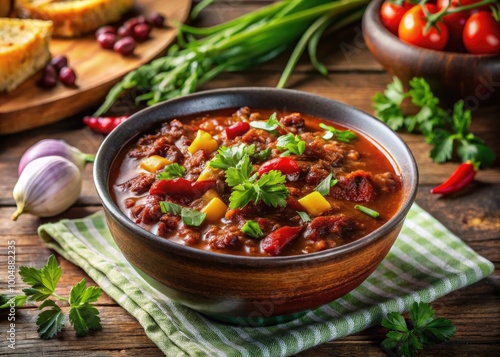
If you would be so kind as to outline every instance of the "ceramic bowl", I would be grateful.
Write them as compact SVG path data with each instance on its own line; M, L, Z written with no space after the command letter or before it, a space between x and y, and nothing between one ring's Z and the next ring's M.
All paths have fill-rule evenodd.
M406 84L412 77L423 77L428 81L434 93L446 104L451 104L460 99L464 100L467 107L474 110L481 106L496 104L500 103L500 56L486 55L478 55L463 53L431 50L415 46L404 42L385 28L380 19L379 13L383 0L373 0L366 9L362 24L364 39L369 50L387 71L401 79Z
M416 194L418 175L414 159L407 145L386 125L369 115L345 104L315 95L299 91L265 88L234 88L202 92L165 102L139 112L115 129L104 141L97 154L94 166L94 178L98 194L102 201L109 228L116 243L126 258L149 283L172 299L193 309L219 320L250 325L260 325L284 321L343 296L362 283L376 268L386 255L396 239ZM296 111L330 120L360 132L386 150L397 170L402 176L403 202L397 214L379 229L361 239L337 248L298 256L270 257L252 257L228 255L199 250L173 242L155 235L134 224L118 207L113 200L109 188L110 168L122 149L131 141L136 141L139 135L149 132L169 119L221 109L238 108L244 106L265 109Z

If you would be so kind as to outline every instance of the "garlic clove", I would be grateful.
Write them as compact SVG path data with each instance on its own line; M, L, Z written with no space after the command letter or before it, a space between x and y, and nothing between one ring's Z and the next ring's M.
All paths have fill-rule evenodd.
M93 162L94 158L94 155L86 154L62 140L52 139L44 139L29 147L21 158L18 168L18 175L20 175L28 163L40 157L53 156L59 156L67 159L73 162L82 172L87 162Z
M12 220L16 220L21 213L29 213L41 217L47 217L54 216L64 211L74 204L79 197L82 185L82 175L79 168L72 162L65 158L58 156L48 156L37 158L27 164L21 174L13 190L13 195L17 205L17 209L12 216Z

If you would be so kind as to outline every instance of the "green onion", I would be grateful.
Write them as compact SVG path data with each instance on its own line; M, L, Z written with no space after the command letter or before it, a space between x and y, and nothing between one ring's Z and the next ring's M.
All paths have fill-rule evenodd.
M370 216L373 218L375 218L379 217L380 214L378 212L364 206L360 205L355 205L354 208L360 211L365 214L369 215Z
M125 91L135 89L141 92L136 96L136 103L145 102L149 105L193 92L200 86L225 71L239 71L248 69L258 64L271 60L295 44L297 44L286 66L277 86L283 88L305 48L307 47L314 67L323 74L327 73L326 67L319 62L316 55L317 45L322 34L329 29L336 31L341 27L360 19L369 0L283 0L249 13L230 21L208 28L197 28L178 23L178 44L171 47L166 55L140 67L129 73L109 91L105 101L97 110L94 116L98 116L106 112ZM201 2L195 9L193 15L197 15L199 10L211 2L207 0Z

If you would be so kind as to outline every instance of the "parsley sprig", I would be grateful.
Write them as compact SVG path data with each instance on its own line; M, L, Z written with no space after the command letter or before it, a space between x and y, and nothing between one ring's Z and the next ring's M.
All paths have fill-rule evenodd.
M464 101L460 100L454 106L453 110L450 114L439 106L439 100L432 92L428 83L422 78L414 77L409 83L410 88L408 92L404 92L403 83L394 76L393 82L389 84L383 93L376 93L373 99L374 106L377 116L390 127L394 130L406 130L410 132L419 131L425 136L426 142L432 145L430 156L434 162L440 163L452 159L454 150L462 162L469 160L485 166L491 166L495 159L495 154L483 141L469 131L471 120L471 111L464 109ZM406 98L410 99L412 103L420 109L415 115L404 115L401 105Z
M382 326L392 330L385 336L387 337L382 343L383 347L391 350L395 350L399 356L412 357L417 350L423 349L424 345L431 345L440 343L449 340L454 334L456 329L448 319L444 318L434 318L435 314L432 308L429 304L422 302L419 303L415 302L411 307L409 315L413 326L409 328L403 316L397 312L392 312L387 315L387 318L382 321Z
M281 125L277 119L277 115L276 112L273 112L267 121L254 121L249 124L253 128L262 130L267 131L275 134L275 130Z
M160 208L162 213L168 213L181 216L183 223L189 226L199 227L205 220L207 215L206 214L190 208L186 207L167 201L160 201Z
M215 157L210 161L210 166L214 168L218 168L224 170L226 170L237 165L244 156L250 156L254 155L255 151L255 144L247 145L243 144L236 145L229 147L223 146L219 148L217 153Z
M327 132L323 135L323 139L327 140L331 139L335 137L338 141L340 141L348 143L352 140L356 138L356 134L350 130L349 129L345 130L341 130L334 128L336 127L329 126L323 123L318 124L323 129Z
M53 300L48 298L53 297L60 301L64 301L69 303L69 320L76 332L77 336L85 336L92 330L99 330L102 328L100 323L99 312L91 303L97 301L102 292L100 288L92 286L87 288L85 277L71 289L69 298L62 297L55 293L56 287L59 280L62 275L62 270L58 264L54 255L51 254L46 265L40 269L26 266L20 266L19 273L25 283L32 287L23 290L29 301L43 301L38 309L50 308L41 312L38 317L36 323L39 327L37 331L42 339L51 339L59 333L64 325L66 318L59 305Z
M281 150L286 150L280 156L289 156L293 154L296 155L301 155L304 153L306 145L305 141L301 140L300 136L292 134L293 133L288 133L288 134L280 136L277 141L276 147Z
M160 172L157 176L157 179L162 180L167 180L184 177L183 176L186 170L185 168L177 163L171 163L173 164L166 165L163 170L164 171Z

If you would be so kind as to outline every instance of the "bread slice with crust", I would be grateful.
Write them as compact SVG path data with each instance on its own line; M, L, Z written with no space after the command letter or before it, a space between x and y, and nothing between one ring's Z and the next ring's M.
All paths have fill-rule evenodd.
M54 25L53 35L63 37L77 37L93 31L99 27L106 24L117 21L132 7L134 0L16 0L16 12L18 17L48 20L52 21Z
M52 22L48 21L16 19L10 18L0 18L0 91L11 91L46 65L50 59L49 42L52 30Z

